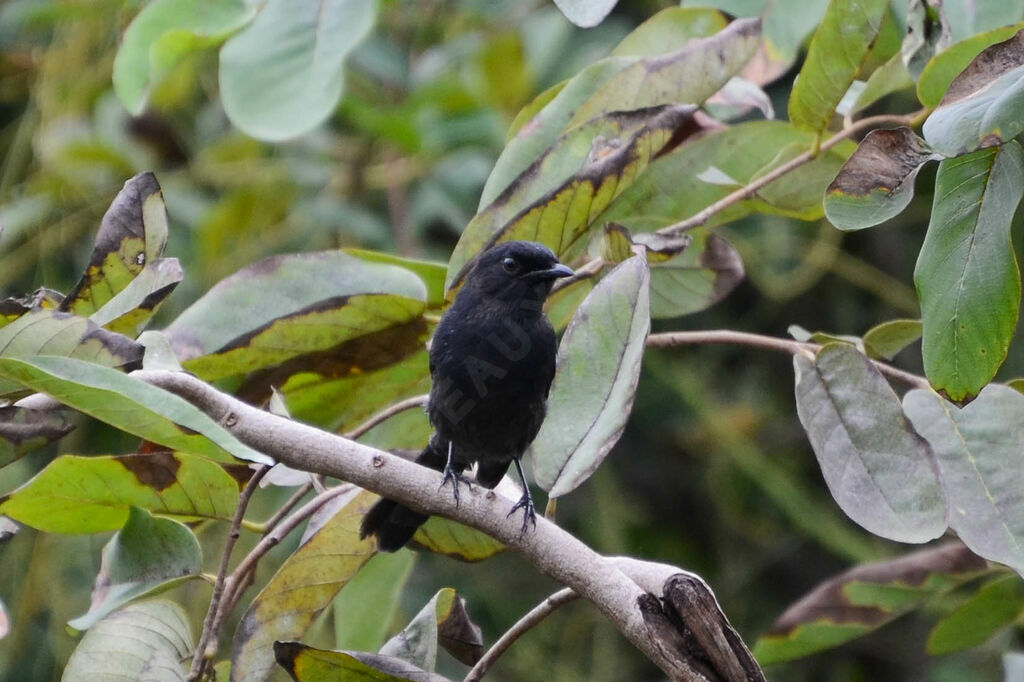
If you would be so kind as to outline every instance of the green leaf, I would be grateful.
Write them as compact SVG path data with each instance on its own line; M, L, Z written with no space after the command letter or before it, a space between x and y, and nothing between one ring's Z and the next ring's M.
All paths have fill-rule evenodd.
M728 22L724 15L719 11L705 7L668 7L661 10L640 24L616 46L609 56L649 57L668 53L679 49L690 40L710 36L724 29Z
M170 448L230 463L233 457L258 463L273 464L273 460L242 443L212 419L183 398L112 369L71 358L35 356L30 358L8 359L0 358L0 377L48 394L66 405L127 432Z
M842 230L856 230L879 224L897 215L905 209L913 197L915 176L927 161L941 159L908 126L894 129L873 130L865 137L826 190L824 201L825 215L833 225Z
M1024 103L1024 28L1009 39L984 49L951 83L939 105L926 120L922 129L925 139L938 151L948 156L955 156L983 147L989 147L1009 141L1024 130L1024 119L1018 115Z
M912 87L915 83L907 70L900 54L896 54L874 71L857 94L848 111L844 113L842 105L838 108L840 112L849 115L863 111L887 95ZM844 104L847 96L855 90L852 86L843 100Z
M92 533L118 529L125 525L131 507L138 507L153 513L189 520L207 518L231 520L238 498L238 486L232 477L215 463L203 458L182 453L152 453L117 456L60 456L24 485L4 498L0 506L0 512L36 529L57 533Z
M650 327L649 271L645 258L638 256L624 262L603 278L581 305L560 344L555 374L548 400L548 414L531 448L535 480L553 499L572 491L594 472L622 433L635 396L646 338Z
M354 489L343 497L338 511L289 557L251 603L235 632L232 659L232 675L240 679L264 679L274 667L273 645L275 641L303 635L344 586L375 553L373 539L360 540L358 527L362 517L377 496L366 491Z
M787 609L774 623L767 634L758 639L753 651L760 664L767 665L802 657L820 651L830 649L875 630L938 594L946 592L986 571L986 563L959 543L949 544L916 552L893 560L857 566L822 583Z
M813 36L804 65L792 89L789 104L789 116L794 125L819 133L826 128L843 96L860 72L881 29L889 7L888 0L832 0L819 27Z
M506 546L499 541L477 530L451 520L433 516L416 531L412 541L416 547L462 561L471 562L482 561L504 550ZM520 489L515 496L522 494Z
M446 276L447 266L443 263L405 258L381 252L352 248L345 248L343 252L367 262L395 265L411 271L421 278L426 286L426 300L428 308L441 308L444 304L444 284Z
M616 5L619 0L555 0L556 5L570 22L582 28L590 28L599 25Z
M108 330L136 338L166 298L171 294L183 278L183 271L177 258L162 258L151 262L122 290L111 299L99 310L89 317L92 321Z
M761 38L761 23L755 19L737 19L714 36L690 41L679 50L664 55L641 58L608 79L575 111L567 126L569 128L606 113L619 110L628 110L674 103L700 104L727 83L756 53Z
M1006 26L972 36L951 46L931 59L924 68L917 83L917 95L922 104L929 107L937 107L954 80L985 49L1010 38L1024 27L1019 24L1011 26Z
M346 343L391 329L400 331L392 346L417 339L423 332L422 316L427 295L423 281L416 274L396 265L369 262L340 251L274 256L245 268L218 283L165 329L184 367L208 381L267 368L292 360L285 377L307 367L296 362L303 357L310 364L346 353ZM376 339L372 344L379 348L382 340Z
M954 39L959 40L998 27L1016 23L1024 19L1024 5L1018 2L1005 2L1001 0L947 0L940 5L949 18Z
M127 337L102 329L90 320L67 313L40 309L26 313L0 330L0 358L18 358L41 354L74 358L109 367L135 366L142 358L144 348ZM0 379L0 395L18 392L21 387L15 381Z
M949 523L964 543L980 556L1009 565L1020 573L1024 573L1024 502L1019 494L1024 481L1024 454L1020 447L1024 434L1024 396L1008 386L993 384L985 387L974 401L961 409L931 391L920 389L909 392L904 398L904 408L915 429L928 440L937 457L950 511Z
M64 436L74 428L64 413L51 410L36 410L7 405L0 407L0 467L6 466L28 453L40 448Z
M355 651L332 651L313 648L301 643L276 641L272 646L276 660L297 682L322 682L326 680L340 680L355 682L449 682L445 677L424 670L397 658Z
M290 0L268 0L254 20L225 44L220 53L220 93L228 118L243 132L259 139L278 141L294 137L310 131L330 115L342 95L344 62L348 55L370 32L376 19L377 2L365 0L329 0L318 3L295 3Z
M938 623L932 630L928 638L927 650L930 655L946 655L967 649L981 644L990 638L998 631L1014 622L1024 609L1024 582L1019 575L1008 575L996 579L983 586L967 601Z
M676 317L701 311L723 299L741 282L744 276L743 262L735 248L724 238L706 230L693 231L694 240L682 253L665 261L652 261L650 265L650 293L651 317L655 319Z
M928 0L909 0L905 20L906 25L905 36L901 50L901 54L908 71L915 80L919 78L926 64L937 54L949 47L953 40L951 27L942 4L928 2Z
M63 301L60 310L90 317L121 291L149 264L162 256L168 235L167 215L160 186L152 172L140 173L127 181L103 217L90 260L85 272Z
M188 578L198 576L202 569L202 558L199 543L189 528L177 521L153 517L148 511L132 506L124 527L116 533L104 549L100 570L93 593L93 602L87 614L68 622L69 626L78 630L85 630L116 609L141 596L168 589Z
M679 43L676 52L650 57L610 57L595 63L575 76L535 115L519 131L503 150L482 192L479 210L486 208L561 135L576 125L612 111L681 103L699 104L712 95L740 70L756 50L759 34L758 21L741 19L713 36ZM620 91L627 74L632 78L657 80L657 86L637 93L637 84L630 83L628 90ZM681 35L680 40L685 41L687 36Z
M143 679L149 682L182 682L187 678L183 663L192 653L193 639L188 616L178 604L165 600L149 600L130 605L107 616L88 631L73 652L63 672L63 679L70 680Z
M615 200L595 222L623 224L635 233L656 230L691 216L745 184L777 167L797 154L811 148L815 135L779 121L753 121L739 124L684 145L656 159L640 177ZM853 143L836 147L767 186L753 199L737 203L712 217L705 227L728 223L755 211L788 216L813 221L823 216L822 196L831 178L835 176L853 148ZM727 184L715 182L704 172L715 168L734 182Z
M453 588L443 588L429 601L404 629L384 644L378 653L404 660L424 670L433 670L436 663L437 648L439 644L458 660L467 665L474 665L483 654L483 643L480 628L472 622L466 610L465 601Z
M384 643L387 630L398 608L399 599L412 570L416 555L408 550L399 550L398 552L377 554L350 580L333 601L335 645L339 649L375 651Z
M930 224L915 269L914 278L921 304L923 327L922 350L926 375L933 386L956 401L977 393L994 375L1006 357L1016 326L1021 297L1020 276L1010 237L1011 222L1024 191L1024 157L1018 143L1012 142L1000 147L984 149L962 157L941 161L938 171Z
M700 129L691 125L694 107L669 106L598 118L559 139L547 153L528 168L484 211L478 214L466 228L449 261L448 289L456 287L466 275L476 254L497 242L515 239L539 241L552 247L560 257L570 252L584 236L602 210L633 182L680 130L690 131Z
M813 360L802 354L794 356L797 410L832 496L850 518L876 535L902 542L919 543L938 538L946 530L946 502L934 468L933 455L928 445L907 423L896 394L873 364L852 346L844 343L827 343Z
M151 88L157 83L178 63L191 53L208 46L217 44L250 20L256 10L241 0L156 0L142 9L123 34L113 67L113 83L115 92L131 114L138 115L144 111Z
M897 319L877 325L863 335L864 350L869 357L876 359L890 360L907 346L918 340L921 336L923 327L920 320L912 319Z

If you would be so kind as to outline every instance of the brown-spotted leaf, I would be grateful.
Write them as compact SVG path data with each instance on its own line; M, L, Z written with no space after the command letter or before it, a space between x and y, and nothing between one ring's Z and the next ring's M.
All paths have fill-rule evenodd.
M57 310L64 299L64 294L42 287L31 294L20 297L10 297L0 300L0 329L33 309L40 309Z
M174 290L183 278L184 273L177 258L160 258L151 262L123 289L90 317L92 321L111 331L123 334L133 338L137 337L164 301Z
M449 261L448 282L449 291L459 285L471 266L472 258L495 243L518 239L546 243L560 256L572 255L574 247L578 247L601 212L628 187L673 139L676 133L692 119L692 107L662 107L648 111L649 118L628 138L611 145L607 140L595 142L584 165L566 180L527 205L507 220L492 221L488 216L489 208L470 224L464 232ZM496 202L495 211L502 216L499 202L504 198L515 201L520 190L514 183ZM532 171L528 169L523 173L528 176Z
M109 367L132 367L142 360L143 347L125 336L105 330L90 320L68 313L51 310L36 309L22 315L17 319L0 330L0 358L45 355L70 357ZM16 383L0 378L0 395L20 390Z
M842 230L856 230L876 225L895 216L904 210L913 197L915 178L925 162L943 158L934 152L908 126L894 129L872 130L862 141L827 189L824 200L825 214L832 224Z
M128 180L103 217L89 263L83 275L64 300L60 309L84 316L92 315L126 287L147 265L161 256L167 241L168 225L161 189L153 173L144 172Z
M439 644L458 660L467 665L474 665L483 654L483 643L480 629L469 617L463 597L451 588L443 588L429 601L404 629L387 642L380 650L380 654L399 658L425 670L433 670L436 663L437 648Z
M118 456L88 456L64 455L56 459L25 484L1 500L0 512L24 524L47 532L75 534L116 530L125 525L131 507L138 507L152 513L184 520L209 518L227 521L232 517L238 498L238 484L217 464L201 457L180 453L161 452Z
M64 436L74 428L62 412L51 410L37 410L12 406L0 406L0 467L6 466L24 455Z
M298 682L321 682L325 680L344 680L374 682L449 682L447 678L432 672L425 671L399 658L354 651L336 651L317 649L298 642L278 641L272 645L276 661Z
M953 80L939 105L924 123L922 130L925 139L938 151L948 156L955 156L983 147L992 147L1008 141L1024 131L1024 121L1019 114L1024 98L1024 28L1009 39L986 48Z
M756 643L754 653L759 662L766 665L793 659L829 649L873 631L926 601L984 573L988 563L957 542L915 552L893 560L857 566L824 582L788 608Z
M415 322L426 308L427 290L422 280L412 272L396 265L368 262L339 250L271 257L243 269L218 283L180 316L165 330L185 368L208 380L254 372L306 356L320 357L359 337ZM414 323L409 330L417 339L423 329Z
M273 646L276 640L297 638L304 634L324 608L329 606L337 593L375 553L374 540L359 540L359 521L378 496L366 491L354 489L345 495L345 501L340 510L290 556L251 603L235 632L232 659L232 680L265 680L273 670L275 661Z

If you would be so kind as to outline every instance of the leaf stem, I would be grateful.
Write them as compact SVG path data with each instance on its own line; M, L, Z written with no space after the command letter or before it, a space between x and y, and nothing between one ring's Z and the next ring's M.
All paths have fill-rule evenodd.
M262 465L254 474L242 490L221 559L221 561L208 610L204 619L203 628L193 656L188 677L189 682L193 682L200 679L204 673L207 662L216 650L216 630L214 625L222 597L224 593L231 553L240 535L243 518L249 502L259 485L260 481L270 469L270 465ZM213 650L210 656L206 654L211 645Z
M559 607L577 599L578 595L570 588L565 588L552 594L526 614L499 638L491 648L485 653L464 678L464 682L479 682L493 663L519 638L542 621Z

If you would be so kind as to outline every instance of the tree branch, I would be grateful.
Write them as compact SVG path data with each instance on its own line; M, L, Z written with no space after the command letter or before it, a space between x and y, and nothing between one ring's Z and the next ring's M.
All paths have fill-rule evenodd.
M661 644L640 608L648 594L614 564L553 523L539 517L533 530L522 535L519 520L506 514L514 502L480 486L463 492L458 507L452 496L437 494L442 474L390 454L298 422L260 410L219 391L187 373L155 370L138 370L131 376L175 393L194 404L243 442L293 468L328 475L359 485L422 512L454 519L493 536L528 559L539 571L566 586L596 606L623 635L674 680L708 681L693 660Z
M499 638L474 666L464 678L464 682L478 682L486 673L490 667L514 642L561 606L577 599L578 595L570 588L564 588L548 597L525 615Z
M867 129L882 125L911 125L921 111L906 115L879 115L858 120L837 133L821 144L817 150L813 149L803 153L708 206L691 217L660 229L656 232L665 235L676 235L703 225L713 216L738 202L752 198L759 191L776 180L799 167L814 160L821 152L825 152L842 142Z
M820 344L799 341L729 330L704 330L689 332L671 332L652 334L646 339L649 347L663 348L684 345L713 344L727 344L742 345L783 352L793 355L803 352L815 353L822 348ZM930 384L927 379L876 360L870 360L881 373L905 384L917 388L929 388Z
M207 613L204 619L203 628L192 659L188 678L190 682L200 679L205 669L207 660L206 650L216 639L217 628L214 627L222 598L224 594L230 558L233 548L239 537L242 521L250 499L257 489L260 481L272 467L263 464L254 474L242 490L222 555L219 569Z

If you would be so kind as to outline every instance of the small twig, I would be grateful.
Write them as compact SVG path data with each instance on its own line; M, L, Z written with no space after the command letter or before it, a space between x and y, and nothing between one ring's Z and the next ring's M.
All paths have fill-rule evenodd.
M362 424L344 435L345 437L354 440L359 438L374 427L399 413L412 408L422 406L427 404L428 394L422 394L405 399L386 408L373 415Z
M548 597L525 615L499 638L489 650L485 653L464 678L464 682L478 682L485 674L489 668L515 641L561 606L577 599L578 595L571 588L564 588Z
M270 469L270 465L262 465L253 475L241 492L236 510L222 556L208 611L204 619L203 629L192 660L188 678L189 682L193 682L200 679L204 672L207 660L206 650L215 640L216 631L214 625L224 591L232 550L240 535L242 522L248 503L258 487L260 481Z
M891 124L898 125L911 125L921 112L915 112L907 115L882 115L864 118L851 124L814 148L803 153L708 206L691 217L660 229L656 232L663 235L676 235L703 225L713 216L738 202L752 198L757 192L781 177L801 166L812 161L822 152L826 151L864 130L881 125Z
M242 595L248 574L254 571L258 561L294 529L318 510L327 502L337 496L353 489L352 484L345 484L325 490L270 530L242 560L228 579L231 588L220 609L215 621L219 625L233 611Z
M822 346L818 344L729 330L707 330L690 332L672 332L653 334L648 337L647 346L663 348L684 345L713 344L727 344L742 345L783 352L793 355L803 352L816 353ZM910 386L918 388L929 388L930 384L927 379L876 360L870 360L881 373Z
M301 486L267 521L262 524L262 532L265 534L273 530L281 521L313 487L312 480Z
M579 281L595 276L604 267L605 263L603 259L598 257L577 268L572 276L556 281L552 289L553 293L559 291Z

